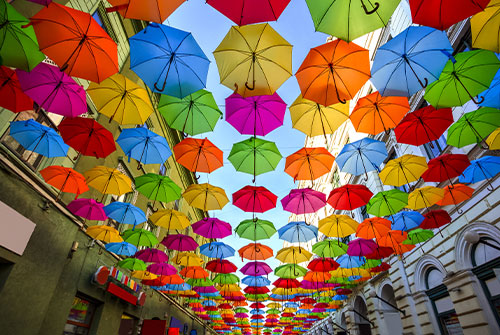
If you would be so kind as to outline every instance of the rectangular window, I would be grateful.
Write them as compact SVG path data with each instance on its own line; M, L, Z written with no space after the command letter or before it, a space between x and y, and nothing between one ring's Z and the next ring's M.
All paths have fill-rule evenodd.
M447 145L446 141L446 137L443 135L437 140L432 142L432 147L430 142L423 145L425 151L428 158L432 159L441 155L442 151L443 152Z
M75 297L69 313L63 334L66 335L85 335L89 334L90 329L97 305L96 303L82 296L77 295Z

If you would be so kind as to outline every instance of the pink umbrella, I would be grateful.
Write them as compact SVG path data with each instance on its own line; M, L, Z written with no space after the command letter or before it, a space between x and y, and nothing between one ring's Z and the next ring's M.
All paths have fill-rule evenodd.
M72 213L81 217L88 220L96 220L103 221L107 219L107 216L103 209L104 205L102 203L98 202L93 199L80 198L72 201L66 206Z
M241 209L246 212L253 212L262 213L267 211L276 207L277 196L264 187L258 186L252 186L248 185L239 190L232 195L233 205Z
M361 256L368 255L373 253L378 249L378 245L372 240L371 240L359 238L351 241L348 244L347 254L350 256Z
M69 117L75 117L87 112L86 94L84 89L79 85L68 75L57 67L42 62L35 67L31 72L26 72L18 69L16 71L22 90L41 107L49 112Z
M247 318L248 316L248 314L244 313L235 313L234 316L236 318Z
M243 266L239 271L245 275L252 276L259 276L266 275L274 271L269 267L269 265L263 262L256 261L254 262L249 262Z
M44 6L48 6L52 1L53 0L28 0L28 1L39 4Z
M297 189L291 190L291 192L281 200L282 205L284 210L288 211L295 214L302 214L313 213L324 207L326 204L326 195L323 193L314 190L310 188L305 188L303 189Z
M264 136L275 129L283 125L284 116L287 106L285 102L281 99L277 93L270 95L254 96L245 98L238 94L234 93L226 99L226 121L230 124L243 135L254 135Z
M217 238L223 238L232 235L232 228L230 224L216 218L205 218L193 224L192 223L193 232L206 238L212 239Z
M154 274L162 276L168 276L173 275L177 273L177 269L173 266L169 264L165 263L154 263L156 264L152 264L147 267L147 271L148 271Z
M215 287L211 286L202 287L196 286L192 288L194 289L193 290L199 293L214 293L218 292L216 288L215 290Z
M134 256L136 258L148 263L161 263L168 262L168 256L162 251L158 249L152 248L147 248L137 252Z
M171 235L167 235L161 242L167 249L181 251L195 251L198 246L197 242L191 237L183 234L175 234Z
M305 280L302 280L301 283L300 287L304 289L308 289L317 290L325 287L325 283L321 282L313 282Z

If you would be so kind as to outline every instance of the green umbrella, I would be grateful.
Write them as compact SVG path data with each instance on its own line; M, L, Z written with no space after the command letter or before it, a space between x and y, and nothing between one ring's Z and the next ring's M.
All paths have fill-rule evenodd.
M181 99L172 96L162 95L159 102L158 109L170 127L191 135L195 135L201 133L213 131L218 120L222 117L222 113L219 109L212 94L205 90L200 90Z
M235 284L240 282L240 281L239 277L233 274L218 274L214 277L213 282L222 285L231 284Z
M384 26L386 26L393 13L401 0L386 0L382 1L366 0L306 0L311 15L315 26L316 30L322 32L329 34L349 42L359 37Z
M235 229L236 234L237 234L242 238L248 239L254 241L265 239L269 238L277 232L272 222L265 220L261 220L256 218L242 221Z
M307 272L307 271L308 270L301 266L294 264L285 264L278 267L274 270L274 274L279 277L281 278L290 279L294 279L299 277L303 277Z
M312 247L312 252L321 257L329 257L331 258L340 256L346 253L348 246L338 240L324 240L314 244Z
M331 283L344 284L348 284L350 283L348 279L343 277L331 277L330 279L325 282L327 283Z
M145 263L141 260L134 258L127 258L118 262L117 266L126 269L134 271L146 271L147 267Z
M164 202L168 202L176 200L181 198L181 188L170 179L169 177L151 173L149 173L136 178L135 179L135 184L136 190L155 202L158 201Z
M372 215L380 217L385 216L392 215L398 212L405 207L408 203L408 194L397 189L391 189L393 190L379 192L375 196L371 198L367 205L367 212Z
M267 294L245 294L245 297L249 300L257 302L264 301L268 300L269 299L269 295Z
M494 108L484 107L472 112L466 113L448 129L447 140L447 144L459 148L470 144L479 143L491 133L500 126L500 110Z
M361 268L366 269L370 269L378 266L381 265L382 261L378 259L366 259L365 265L364 263L361 267Z
M186 280L187 283L192 286L203 287L213 286L214 285L213 281L208 278L199 278L197 279L191 278Z
M248 311L249 310L243 307L239 307L235 309L234 312L237 313L247 313Z
M478 101L474 97L489 88L490 85L496 73L500 67L500 62L496 55L492 51L484 50L474 50L460 53L450 59L446 64L438 80L430 84L426 89L424 99L426 100L436 108L444 108L448 107L461 106L470 100L477 104L479 104L484 101L484 97L480 97Z
M429 230L418 228L408 232L407 238L406 240L402 242L402 244L413 245L420 243L422 243L430 239L434 236L434 232L431 230Z
M138 247L141 246L149 247L153 247L159 243L159 242L155 235L151 232L144 229L131 229L127 230L122 233L123 240Z
M268 314L280 314L281 312L281 311L275 308L271 309L269 309L265 312Z
M7 2L2 0L0 4L0 64L6 66L13 67L27 71L31 71L38 64L45 59L45 55L39 49L38 43L32 26L23 27L31 22L19 13Z
M254 178L253 182L255 182L255 176L264 173L275 170L282 157L275 143L254 137L248 139L234 144L229 155L228 159L233 165L237 171L253 174Z

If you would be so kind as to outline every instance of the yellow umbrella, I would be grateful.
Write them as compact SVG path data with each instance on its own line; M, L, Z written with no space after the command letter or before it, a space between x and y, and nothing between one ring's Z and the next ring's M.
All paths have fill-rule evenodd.
M277 309L281 308L281 304L276 302L273 302L268 304L267 303L266 307L271 309L275 308Z
M293 295L298 293L298 290L295 288L286 289L286 288L275 287L270 291L274 294L281 295Z
M407 208L413 209L415 210L430 207L435 204L439 201L443 199L444 195L444 189L439 188L431 186L426 186L424 187L415 189L414 191L409 194Z
M486 140L486 144L489 146L489 150L496 150L500 149L500 128L498 128L490 134L487 138Z
M283 311L283 313L294 313L298 310L296 308L292 308L288 307L290 308L285 308Z
M221 83L233 90L244 97L259 95L272 95L292 74L292 46L272 28L268 23L240 26L233 26L213 53L217 64Z
M86 91L92 99L97 108L100 113L105 115L122 125L129 125L144 124L153 111L149 96L146 90L142 88L121 74L116 74L99 83L91 83Z
M86 229L86 233L93 238L93 239L102 241L106 243L119 242L123 242L123 239L115 228L109 226L101 225L96 225L94 226L90 226L90 227Z
M158 278L158 276L148 271L135 270L137 271L132 271L131 276L132 277L137 278L143 280L153 280Z
M358 225L358 223L350 217L346 215L337 215L333 214L319 221L319 231L327 236L332 237L345 237L355 233Z
M186 215L178 211L171 209L164 209L156 212L149 217L150 221L157 226L163 227L169 230L182 230L186 228L190 225L190 221Z
M194 253L190 252L179 252L172 260L173 263L177 265L186 266L184 267L193 266L201 266L204 262L199 256Z
M363 277L370 276L370 272L365 269L357 268L339 268L337 269L329 272L332 276L338 278L342 277L346 278L352 276L359 276Z
M119 170L110 168L103 166L97 166L83 173L87 185L92 187L97 190L103 194L108 194L121 195L132 191L132 182L129 177L120 172Z
M202 184L193 184L188 187L182 194L183 198L192 206L206 211L211 210L218 210L223 208L229 201L225 192L222 188L216 187L206 183Z
M300 247L293 246L291 247L283 248L276 254L275 258L279 260L284 263L292 263L296 264L308 261L312 256L310 252Z
M390 160L385 166L379 174L380 177L383 184L395 186L399 187L412 182L418 180L423 173L428 169L427 161L424 157L407 154L400 157Z
M221 291L232 292L237 292L241 290L241 289L238 285L234 284L227 284L223 285L216 285L217 290Z
M500 28L500 0L491 0L485 10L473 15L470 21L472 38L472 47L489 50L497 53L500 52L499 34Z
M289 108L293 128L294 128L302 132L308 136L314 136L330 134L334 133L345 121L349 119L349 102L342 104L341 103L328 106L324 106L310 100L304 98L300 95Z

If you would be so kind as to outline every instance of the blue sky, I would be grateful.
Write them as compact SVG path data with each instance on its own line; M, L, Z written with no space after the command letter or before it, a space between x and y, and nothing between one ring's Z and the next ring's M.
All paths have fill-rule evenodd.
M226 97L232 94L231 90L220 84L217 67L212 53L228 32L233 23L202 0L189 0L173 13L165 23L179 29L191 32L199 44L211 61L207 83L207 90L212 92L220 108L224 113L224 102ZM289 113L287 109L284 125L267 135L264 139L276 142L283 158L275 171L261 175L257 177L257 185L266 187L279 197L277 208L259 215L260 218L272 221L277 229L285 225L288 221L289 213L283 210L279 201L295 186L291 177L284 172L285 157L291 154L304 146L305 135L292 127ZM326 42L327 35L315 31L305 0L292 0L277 22L270 22L271 26L293 46L293 73L297 70L310 49ZM207 137L224 152L224 166L209 175L202 174L199 182L209 182L214 185L224 188L230 200L232 193L247 185L251 184L253 176L236 171L227 158L232 145L249 137L245 135L241 135L229 124L224 120L220 120L213 133L207 133L197 137ZM251 213L245 213L230 203L221 211L213 211L209 214L228 222L235 228L240 221L253 217ZM292 77L279 88L278 93L287 104L291 105L300 93L296 78ZM251 242L234 235L221 240L236 250ZM273 248L275 253L282 248L283 241L279 240L277 232L271 239L258 241ZM237 255L229 259L240 268L244 264ZM268 262L273 269L279 265L279 261L272 259ZM275 275L270 277L271 281L276 279ZM244 276L238 271L238 276Z

